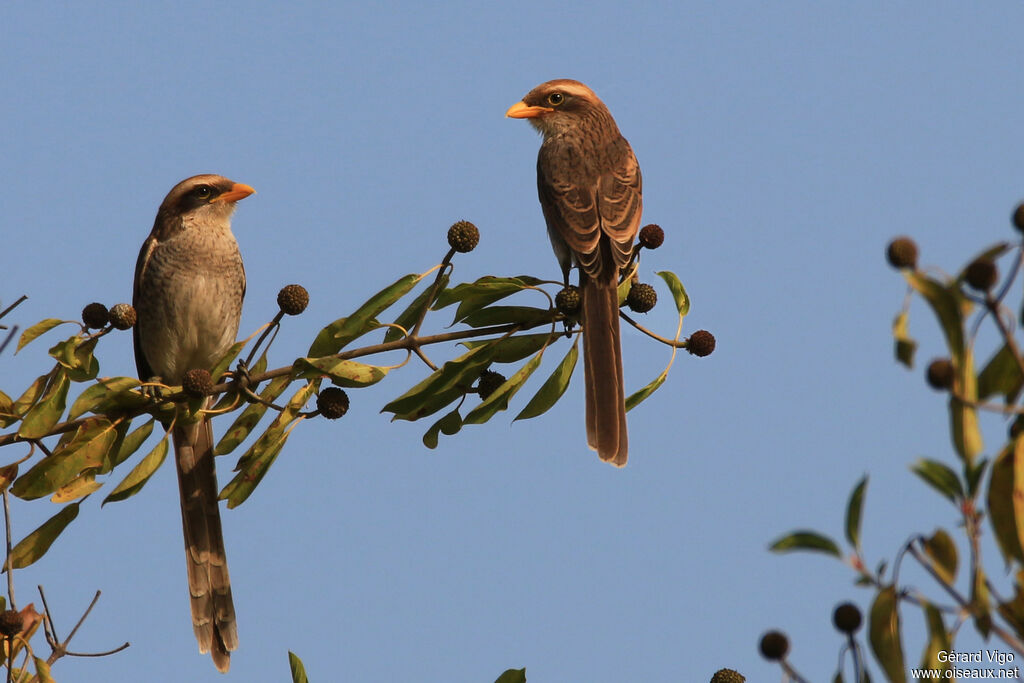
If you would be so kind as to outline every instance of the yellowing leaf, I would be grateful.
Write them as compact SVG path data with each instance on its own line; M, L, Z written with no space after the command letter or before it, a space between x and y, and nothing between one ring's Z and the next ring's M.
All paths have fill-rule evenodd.
M871 608L869 616L869 640L873 653L891 683L906 683L906 672L901 638L900 621L898 609L898 595L895 587L890 585L879 591Z
M16 349L16 353L28 344L46 332L63 323L72 321L65 321L53 318L49 318L41 321L30 327L23 332L20 338Z
M12 549L9 560L9 567L16 569L24 568L32 564L44 555L63 530L77 517L80 503L74 503L65 507L22 540Z
M300 358L295 361L294 366L295 370L299 372L301 377L310 378L326 375L338 386L355 388L369 386L382 380L388 374L388 368L370 365L351 360L343 360L333 356L327 356L319 358Z
M90 471L80 475L67 484L59 488L51 498L51 502L56 503L65 503L82 498L94 492L102 487L103 483L95 481L95 473Z
M914 356L917 346L916 341L909 336L908 321L908 312L904 310L896 316L893 322L892 329L895 345L894 353L897 360L908 368L912 368Z
M165 435L153 450L143 458L104 500L101 507L109 502L121 501L130 497L139 492L163 463L169 450L169 435L165 433Z
M65 409L67 395L70 383L67 374L61 369L52 383L48 392L29 411L25 416L18 431L18 435L26 439L40 438L48 434L53 427L58 423Z

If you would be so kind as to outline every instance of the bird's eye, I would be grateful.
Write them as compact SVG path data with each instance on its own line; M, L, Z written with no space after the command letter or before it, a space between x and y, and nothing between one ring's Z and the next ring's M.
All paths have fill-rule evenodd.
M547 96L547 103L553 106L557 106L562 104L564 100L563 94L558 92L554 92Z
M198 197L203 199L208 198L212 195L212 188L207 185L200 185L194 190L194 194Z

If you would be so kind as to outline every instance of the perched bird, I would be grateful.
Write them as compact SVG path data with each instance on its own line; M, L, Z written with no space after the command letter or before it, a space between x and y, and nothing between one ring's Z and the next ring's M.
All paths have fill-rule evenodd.
M180 182L169 192L158 211L152 231L142 246L136 266L133 299L138 318L134 330L135 357L140 378L179 386L185 373L196 368L210 370L236 340L246 283L242 260L229 223L237 202L255 192L252 188L217 175L198 175ZM211 423L205 419L189 424L176 423L172 433L178 477L193 626L201 654L209 651L218 670L226 673L230 664L230 652L239 646L219 511Z
M582 325L588 444L604 459L620 467L627 463L628 448L617 288L620 270L629 262L642 211L642 176L633 152L604 103L585 84L569 79L557 79L539 85L505 112L509 118L525 118L544 135L537 162L538 192L552 247L560 264L567 285L570 266L578 265L582 298Z

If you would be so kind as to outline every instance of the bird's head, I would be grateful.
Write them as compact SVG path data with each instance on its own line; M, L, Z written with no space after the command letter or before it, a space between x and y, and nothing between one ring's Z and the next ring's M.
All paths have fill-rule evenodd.
M595 117L611 117L604 104L589 87L578 81L567 79L556 79L544 83L534 88L521 100L508 109L506 113L507 117L528 119L531 124L547 137L570 131L586 120Z
M180 182L166 196L158 212L156 226L162 234L157 234L158 238L166 238L188 223L196 222L213 226L228 226L230 217L235 210L236 202L254 193L254 189L247 185L235 182L219 175L204 174L191 177Z

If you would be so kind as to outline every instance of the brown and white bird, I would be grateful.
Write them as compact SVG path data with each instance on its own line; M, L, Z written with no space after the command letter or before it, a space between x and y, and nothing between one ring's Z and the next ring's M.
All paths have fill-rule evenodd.
M537 162L539 197L552 245L567 285L570 266L579 266L582 303L586 420L588 444L604 459L620 467L626 465L628 454L617 288L621 269L629 262L642 211L642 176L633 152L604 103L585 84L569 79L556 79L537 86L505 113L510 118L525 118L544 135Z
M140 251L135 273L133 304L138 314L133 336L139 377L145 381L157 378L167 385L180 385L185 372L198 368L210 370L236 340L246 283L242 260L229 223L237 202L255 192L252 188L217 175L198 175L182 181L169 192L158 210L153 229ZM206 419L190 424L175 424L172 435L179 487L193 626L201 654L210 652L218 671L228 671L231 652L239 646L219 510L211 424Z

